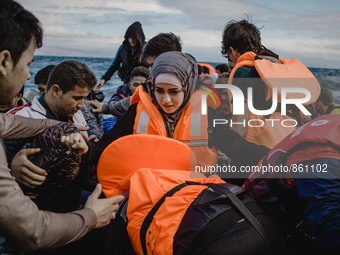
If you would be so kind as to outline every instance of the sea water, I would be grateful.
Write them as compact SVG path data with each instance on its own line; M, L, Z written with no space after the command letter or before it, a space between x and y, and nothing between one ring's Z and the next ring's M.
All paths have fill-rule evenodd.
M56 65L63 61L68 60L74 60L82 62L86 64L93 72L96 76L98 80L102 77L110 65L113 59L111 58L102 58L80 57L67 57L45 56L35 56L34 61L31 66L31 79L25 83L25 96L29 96L33 91L38 92L37 86L34 83L34 77L37 72L44 67L52 64ZM332 90L336 103L340 105L340 69L314 68L309 68L318 80L321 86ZM105 101L106 103L115 92L118 86L123 84L116 72L115 72L111 79L107 82L101 90L105 95L104 103ZM207 62L213 66L221 63L215 63Z

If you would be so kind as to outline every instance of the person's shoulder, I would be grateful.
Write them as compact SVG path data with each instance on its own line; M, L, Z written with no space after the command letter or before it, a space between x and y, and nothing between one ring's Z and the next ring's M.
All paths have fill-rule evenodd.
M234 77L237 78L258 78L259 76L259 75L254 67L244 66L239 68L235 71L235 73Z
M126 96L129 96L131 93L130 86L128 84L124 84L120 86L119 86L116 93L122 93Z
M17 107L16 107L12 109L7 112L9 114L23 116L28 117L29 113L32 111L31 106L31 102L28 103Z
M123 99L129 97L131 95L131 91L129 85L127 84L123 84L117 88L116 93L112 95L113 96L109 99L108 103L114 102L118 102Z
M121 85L117 88L117 92L123 90L127 89L128 87L129 89L129 85L125 83Z

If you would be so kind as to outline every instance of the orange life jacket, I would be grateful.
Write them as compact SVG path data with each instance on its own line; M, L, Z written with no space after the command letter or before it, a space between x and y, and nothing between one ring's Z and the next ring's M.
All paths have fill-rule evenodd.
M168 169L179 169L189 171L192 167L196 165L196 161L195 157L188 146L174 139L169 138L156 135L142 134L135 134L122 137L116 140L106 147L99 160L97 167L97 177L102 186L102 189L106 197L111 197L116 195L123 194L129 190L119 185L122 179L132 174L136 170L143 167L147 168Z
M192 181L200 183L224 183L224 181L218 178L194 178L190 177L190 172L178 170L150 169L143 168L136 171L129 177L125 178L122 182L121 186L125 189L129 189L129 200L127 210L127 217L128 221L127 230L133 247L136 254L143 254L140 237L140 232L143 221L153 207L166 192L178 185L187 181ZM146 237L147 249L147 254L151 254L168 255L173 254L173 241L182 219L190 205L207 186L201 185L190 185L183 188L170 197L168 197L155 214L153 220L148 229Z
M202 105L202 95L207 95L207 105L216 109L220 106L221 102L217 93L211 88L205 86L194 92L189 103L185 108L174 130L173 138L187 144L194 152L198 165L211 166L216 164L218 156L216 149L208 147L208 115L201 115ZM162 116L157 107L153 104L150 96L142 87L138 87L131 99L131 104L138 103L134 127L134 133L142 133L153 134L163 136L167 136L166 127Z
M254 52L247 52L242 55L239 58L229 77L228 83L232 85L234 75L238 68L245 66L254 67L267 87L266 101L272 97L272 91L274 87L278 88L278 94L280 95L280 88L285 87L294 87L305 88L311 92L311 98L305 105L313 103L318 99L321 90L318 82L314 76L305 65L301 63L298 59L286 59L280 58L276 63L266 58L260 59L255 59L256 55ZM250 113L247 121L252 119L252 126L262 126L260 127L251 127L247 124L244 137L249 141L272 148L277 144L285 137L292 132L296 130L296 127L285 127L281 125L276 125L273 127L272 122L266 120L265 116L261 116ZM290 117L281 115L279 112L275 112L268 118L278 120L276 123L286 120L294 120ZM289 98L299 98L300 94L289 93ZM294 122L288 122L290 126ZM261 124L265 122L265 126ZM280 102L280 97L278 101ZM230 97L230 102L232 102Z
M135 134L126 136L118 139L110 144L103 152L99 160L97 171L98 180L102 184L104 194L108 197L129 192L129 198L127 210L127 215L128 223L127 230L135 251L138 254L143 254L141 246L140 235L141 226L146 216L163 195L171 189L179 184L189 181L201 183L225 183L219 178L205 178L203 174L193 171L189 171L192 167L196 165L195 157L188 146L172 138L146 134ZM173 238L187 209L195 199L208 186L196 185L190 185L190 187L184 187L166 200L159 209L155 215L153 221L148 229L147 242L152 243L148 248L148 254L172 254L172 246Z
M202 66L204 66L208 68L209 70L209 74L216 73L216 72L215 68L211 65L206 63L198 62L200 63L196 63Z

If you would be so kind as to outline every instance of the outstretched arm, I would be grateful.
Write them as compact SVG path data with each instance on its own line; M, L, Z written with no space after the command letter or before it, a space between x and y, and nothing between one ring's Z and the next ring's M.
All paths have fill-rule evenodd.
M256 165L269 150L269 148L252 143L248 141L240 135L235 131L230 128L229 123L223 124L215 124L215 128L212 120L217 119L222 119L226 118L218 112L213 110L214 109L209 109L208 115L209 119L209 128L212 132L209 136L209 144L214 146L225 154L233 160L233 164L252 165Z
M34 136L40 133L49 127L60 123L59 121L43 119L36 119L28 118L16 115L6 114L0 114L0 131L2 136L4 140L11 139L18 139L30 137Z

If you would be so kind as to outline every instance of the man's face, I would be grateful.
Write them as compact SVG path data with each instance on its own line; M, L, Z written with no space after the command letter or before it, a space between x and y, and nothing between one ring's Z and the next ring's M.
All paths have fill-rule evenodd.
M75 86L74 89L64 93L60 90L55 98L55 102L53 103L54 107L54 113L59 117L57 118L62 118L73 117L75 113L84 107L84 99L88 96L89 92L89 88L82 88L78 86ZM50 105L48 101L48 105Z
M33 61L34 53L36 48L36 44L34 39L32 39L30 44L28 48L23 52L18 62L15 67L12 58L7 50L0 52L1 61L0 64L0 105L10 104L13 99L19 92L23 86L25 82L31 78L30 73L30 65Z
M42 83L40 83L39 85L38 83L39 96L41 96L46 90L47 85Z
M146 59L145 58L147 64L148 64L150 72L151 72L151 70L153 66L154 62L156 58L156 56L147 56Z
M130 88L132 95L135 92L138 86L144 84L146 80L146 78L142 76L136 76L132 77L132 78L129 83L130 84Z

